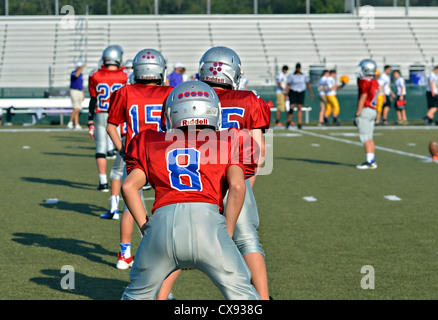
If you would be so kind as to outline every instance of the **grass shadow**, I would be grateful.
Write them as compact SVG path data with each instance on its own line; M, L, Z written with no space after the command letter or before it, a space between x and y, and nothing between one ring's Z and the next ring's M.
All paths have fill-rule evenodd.
M78 255L87 259L92 262L107 265L114 268L114 263L110 263L102 259L102 256L109 256L114 257L115 253L104 248L98 244L76 239L66 238L55 238L49 237L43 234L27 233L14 233L13 236L12 241L27 246L38 246L60 251L70 254Z
M94 187L93 189L95 188L95 184L84 183L78 182L74 182L62 179L47 179L35 177L22 177L21 179L28 182L39 183L49 184L56 185L66 186L74 188L85 189L90 189L87 187Z
M101 206L99 206L87 203L73 203L65 201L59 201L56 203L41 203L40 206L50 209L54 209L68 211L72 211L93 216L100 216L100 214L108 210L108 209Z
M125 289L129 282L116 279L112 279L96 277L91 277L81 273L70 271L63 273L59 270L49 269L45 269L41 271L44 276L32 278L29 280L39 285L42 285L61 292L89 298L93 300L120 300ZM64 277L69 277L67 283L72 289L63 289L61 283Z
M355 167L357 166L353 164L349 164L333 161L324 160L308 159L299 158L281 157L276 157L275 159L283 160L296 161L304 162L308 163L317 164L322 164L340 166Z

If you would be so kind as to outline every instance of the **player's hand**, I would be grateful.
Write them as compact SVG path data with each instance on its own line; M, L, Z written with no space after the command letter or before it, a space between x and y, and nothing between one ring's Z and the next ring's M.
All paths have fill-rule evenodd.
M88 129L90 137L94 140L95 139L94 134L94 125L93 123L89 123L88 125Z
M144 236L144 234L147 228L147 222L143 224L141 228L140 226L140 231L142 236Z
M354 126L358 127L357 126L359 121L359 116L355 115L353 122Z

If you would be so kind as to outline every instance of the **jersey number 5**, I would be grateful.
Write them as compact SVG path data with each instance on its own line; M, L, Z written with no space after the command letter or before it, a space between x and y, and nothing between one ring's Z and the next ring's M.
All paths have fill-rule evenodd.
M199 170L200 168L200 152L193 148L177 148L168 152L167 157L167 167L169 174L169 178L171 187L180 191L202 191L202 184Z
M153 130L160 132L162 132L161 127L161 115L162 105L144 105L144 111L145 116L144 123L147 125L151 125ZM140 118L139 114L138 105L132 105L129 110L129 114L131 119L131 125L134 136L139 133L140 129Z

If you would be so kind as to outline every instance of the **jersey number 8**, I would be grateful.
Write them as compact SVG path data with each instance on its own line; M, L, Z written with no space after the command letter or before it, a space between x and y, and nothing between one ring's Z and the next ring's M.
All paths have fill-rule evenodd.
M200 168L200 152L193 148L177 148L168 152L167 157L167 167L169 174L169 178L171 187L180 191L202 191L202 184L199 170Z

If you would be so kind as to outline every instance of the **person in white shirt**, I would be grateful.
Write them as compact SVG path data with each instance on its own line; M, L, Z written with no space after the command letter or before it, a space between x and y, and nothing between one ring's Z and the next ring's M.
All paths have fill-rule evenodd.
M390 65L386 65L385 64L383 73L380 75L379 82L383 85L384 91L384 93L386 97L385 101L382 107L382 122L383 126L388 124L387 120L389 111L391 106L390 102L395 98L395 93L392 91L391 86L391 82L390 75L392 70Z
M397 112L398 122L396 123L405 125L408 124L407 118L406 115L406 87L405 80L403 79L399 70L395 70L393 73L395 79L395 83L397 91L397 94L394 106Z
M340 108L339 103L337 97L337 90L345 85L345 84L336 85L336 70L330 70L329 75L326 80L326 97L327 101L324 119L324 124L328 126L328 119L332 113L333 117L333 124L338 127L340 124L337 118L340 112Z
M426 90L427 104L428 110L426 115L424 118L424 122L426 125L430 125L434 124L433 120L435 114L438 109L438 66L435 66L433 70L430 74L428 78L427 88Z
M288 66L284 65L281 72L277 74L276 79L277 86L276 93L276 109L277 107L276 116L276 125L277 127L281 127L283 126L281 122L280 121L281 113L286 111L285 110L285 100L286 94L287 78Z
M318 126L320 126L324 125L324 120L325 110L327 102L326 94L327 86L326 82L329 75L329 70L325 69L322 74L321 78L320 78L318 86L320 102L320 110L319 117Z
M288 121L285 128L287 128L291 125L293 112L295 105L297 108L297 125L298 129L302 129L302 107L304 103L305 97L306 88L308 89L311 95L312 101L314 98L313 92L311 87L310 82L309 76L301 71L301 64L297 63L295 68L295 72L290 74L288 77L286 91L288 94L290 102L290 109L288 115Z

